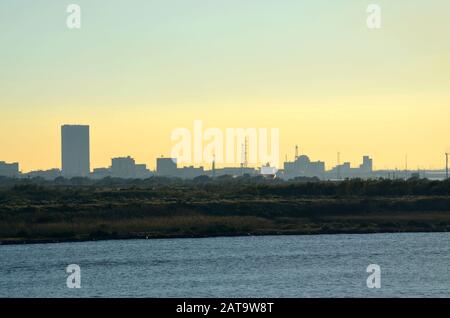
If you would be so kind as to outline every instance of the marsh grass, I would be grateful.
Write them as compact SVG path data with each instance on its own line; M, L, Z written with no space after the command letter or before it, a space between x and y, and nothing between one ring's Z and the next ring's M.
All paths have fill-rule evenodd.
M313 183L250 184L244 182L238 183L229 180L221 184L212 183L200 184L171 181L170 185L120 184L71 186L61 185L60 181L49 184L14 184L0 188L0 242L9 240L26 241L53 239L60 240L75 240L121 238L206 236L261 234L371 233L376 232L450 231L450 183L414 180L406 182L389 181L347 181L340 183L319 182Z

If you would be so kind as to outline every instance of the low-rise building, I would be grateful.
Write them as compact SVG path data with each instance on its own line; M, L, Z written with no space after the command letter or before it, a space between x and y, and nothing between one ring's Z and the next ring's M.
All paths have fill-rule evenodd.
M19 165L16 161L16 163L7 163L3 161L0 161L0 176L11 177L18 177L19 175Z

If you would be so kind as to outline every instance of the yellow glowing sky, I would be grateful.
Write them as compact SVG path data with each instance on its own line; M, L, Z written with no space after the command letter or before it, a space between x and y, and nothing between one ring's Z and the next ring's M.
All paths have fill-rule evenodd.
M287 155L292 160L295 144L312 159L325 161L328 169L335 164L337 151L341 152L341 160L359 164L363 154L373 156L375 168L404 168L405 154L410 168L441 168L444 164L444 152L450 149L450 2L445 0L377 1L382 7L382 29L367 30L365 9L370 2L348 1L344 4L321 0L293 1L257 0L239 1L174 0L166 1L78 1L82 9L82 30L67 30L65 26L65 6L71 1L25 1L3 0L0 5L0 160L19 163L22 171L60 167L60 125L68 123L90 124L91 128L91 168L109 166L111 157L129 155L154 169L156 156L169 154L172 146L171 131L178 127L192 128L194 119L202 120L205 128L254 127L280 128L280 162Z

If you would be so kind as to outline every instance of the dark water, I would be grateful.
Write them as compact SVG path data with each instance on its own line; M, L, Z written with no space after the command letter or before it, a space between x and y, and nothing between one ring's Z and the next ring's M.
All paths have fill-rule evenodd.
M428 233L424 234L390 234L252 237L156 240L130 240L30 245L0 246L0 297L222 297L336 297L359 296L382 297L388 296L401 297L450 297L450 233ZM81 268L81 289L69 289L66 285L67 275L65 269L68 264L78 264ZM373 263L381 266L381 289L368 289L366 267Z

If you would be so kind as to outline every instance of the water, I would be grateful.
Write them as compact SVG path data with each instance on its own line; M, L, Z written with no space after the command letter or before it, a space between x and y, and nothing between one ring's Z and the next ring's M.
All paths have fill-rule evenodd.
M388 234L250 237L187 239L137 240L107 241L49 244L0 246L0 297L359 297L450 297L450 233L412 233L408 234ZM65 267L70 264L78 264L81 268L81 289L67 289ZM381 289L368 289L366 267L373 263L381 266Z

